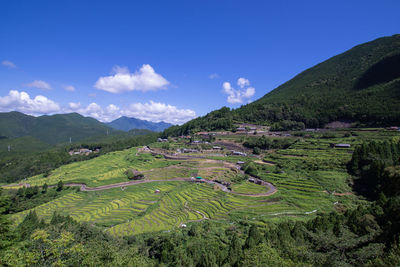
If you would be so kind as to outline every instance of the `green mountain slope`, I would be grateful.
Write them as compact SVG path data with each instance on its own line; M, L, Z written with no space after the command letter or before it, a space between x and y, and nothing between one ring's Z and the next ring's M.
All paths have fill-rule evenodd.
M321 127L329 122L337 120L345 120L359 123L359 125L382 126L400 124L400 34L389 37L383 37L370 42L359 45L339 55L333 57L311 68L306 70L254 102L231 111L227 108L223 108L191 121L179 127L171 127L165 131L164 135L186 134L192 131L226 129L231 129L234 122L241 122L264 123L272 124L277 122L298 127Z
M26 154L27 153L31 152L44 151L52 148L52 146L37 139L30 136L24 136L22 137L8 139L10 138L4 138L0 139L0 156L4 154L9 154L8 148L10 145L10 151L15 152L22 152Z
M23 113L12 111L14 112L0 113L0 135L5 136L12 138L15 137L20 137L28 134L29 133L28 129L32 127L34 125L35 117L23 114Z
M7 113L0 113L0 136L6 136L10 138L16 138L26 136L30 136L48 144L68 143L71 137L73 142L75 142L86 139L92 136L106 135L107 133L117 133L119 132L92 118L88 117L84 117L76 113L51 115L51 116L44 115L46 116L35 117L16 112L11 112Z

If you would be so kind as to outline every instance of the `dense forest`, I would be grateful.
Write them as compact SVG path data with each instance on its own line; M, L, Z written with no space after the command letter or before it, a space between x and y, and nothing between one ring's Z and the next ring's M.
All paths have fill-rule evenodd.
M0 232L1 264L5 266L42 266L46 265L85 266L101 265L106 266L351 266L396 266L400 264L399 234L400 230L400 190L399 186L400 176L400 143L379 142L365 143L357 148L348 166L350 172L354 175L355 187L358 190L357 183L365 185L359 192L374 201L361 203L358 207L343 212L339 210L326 214L318 214L314 219L307 221L291 221L258 225L246 220L240 220L232 224L214 221L205 221L193 224L188 229L178 229L166 232L144 234L120 239L108 235L89 225L77 223L70 218L54 214L50 222L44 222L33 212L29 213L21 224L13 229L6 215L22 205L26 205L28 197L38 200L68 189L59 186L53 189L41 188L20 190L10 195L3 192L0 198ZM17 199L19 204L12 203Z
M181 126L172 127L164 131L164 136L186 134L203 130L234 130L234 124L242 122L271 125L273 130L300 130L305 127L321 127L330 122L339 120L351 122L356 126L387 126L400 124L400 111L398 107L400 103L400 35L381 38L355 47L341 54L331 58L299 74L295 77L267 94L263 97L251 103L234 110L225 107L188 122Z

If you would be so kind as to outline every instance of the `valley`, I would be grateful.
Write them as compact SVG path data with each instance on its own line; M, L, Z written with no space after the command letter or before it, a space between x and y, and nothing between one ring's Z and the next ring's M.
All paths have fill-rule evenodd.
M33 210L41 219L50 220L54 213L71 216L76 221L89 223L104 230L112 235L121 236L137 235L148 232L169 231L204 219L237 223L243 220L249 220L261 225L288 220L305 220L315 216L317 212L328 212L352 207L362 200L351 192L345 164L350 160L353 147L367 140L389 140L398 134L394 131L379 129L368 131L361 129L339 129L320 132L294 132L283 134L279 139L288 141L292 144L288 148L264 150L260 155L253 154L242 145L254 136L244 134L237 134L233 136L205 134L196 141L192 141L182 138L169 138L168 142L156 142L144 147L135 147L121 151L111 152L93 159L64 165L54 170L48 175L38 175L25 179L21 183L2 186L3 188L16 189L22 186L41 187L46 183L50 188L61 180L65 186L72 186L75 191L31 209L11 215L11 220L17 225ZM233 142L235 146L249 153L245 156L233 156L231 151L232 145L227 148L222 146L227 142ZM145 179L129 181L125 172L130 169L134 169L143 174ZM351 148L331 148L331 143L347 143ZM184 147L198 152L183 153ZM213 150L214 142L219 145L218 153Z

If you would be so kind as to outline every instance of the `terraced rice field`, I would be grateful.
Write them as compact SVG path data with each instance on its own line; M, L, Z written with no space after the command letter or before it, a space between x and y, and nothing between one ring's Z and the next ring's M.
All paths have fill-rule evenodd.
M274 165L257 163L259 176L264 180L273 183L278 189L276 194L266 197L252 197L232 194L217 190L207 184L197 184L181 181L167 181L173 178L182 178L197 175L209 180L216 179L229 181L239 173L228 162L234 163L238 160L260 160L251 158L233 157L210 157L210 159L196 159L183 161L169 160L147 154L138 153L135 148L109 154L87 161L65 165L53 171L49 177L37 176L29 178L26 182L33 185L54 184L61 180L67 183L84 183L91 187L128 181L123 172L129 168L135 168L142 172L148 180L165 180L165 182L153 182L93 192L74 192L42 205L34 208L39 217L49 220L54 212L72 216L76 220L93 224L116 236L134 235L149 232L170 230L186 223L209 219L235 221L244 219L267 223L273 221L292 219L302 219L315 215L317 211L328 212L334 209L336 204L351 205L357 200L354 195L337 196L328 192L348 192L352 190L346 183L347 175L344 164L351 158L352 149L330 149L328 143L338 141L326 140L304 139L294 144L288 149L278 150L266 155L265 159L277 163ZM232 185L234 192L255 194L266 192L266 187L247 182ZM29 211L25 211L11 216L18 224ZM345 139L352 144L358 142ZM157 188L161 193L154 193Z
M117 188L102 191L90 192L76 192L68 194L55 200L34 208L39 217L49 220L54 212L65 215L69 215L77 221L88 222L103 228L111 234L120 236L155 231L169 230L183 223L207 219L230 219L230 213L239 212L252 207L255 214L265 210L263 203L258 199L242 197L220 191L215 191L212 186L204 184L197 184L185 182L156 182L126 187L125 189ZM15 223L20 223L30 210L11 216ZM278 209L270 205L272 213ZM154 193L157 188L161 193Z
M234 192L246 194L258 194L267 192L268 190L265 186L261 186L247 181L244 181L243 183L231 185Z
M131 167L141 171L165 167L176 164L179 164L179 161L171 161L156 157L149 154L137 154L137 148L133 148L122 151L114 152L86 161L77 162L62 166L54 171L47 177L45 177L41 174L27 179L24 183L28 183L32 185L37 185L42 186L45 182L49 185L56 184L61 180L65 183L84 183L89 186L92 187L128 181L124 172Z

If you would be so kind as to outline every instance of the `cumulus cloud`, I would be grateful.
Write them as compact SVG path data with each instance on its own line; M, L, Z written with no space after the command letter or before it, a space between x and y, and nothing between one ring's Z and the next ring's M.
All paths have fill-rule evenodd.
M104 122L108 122L113 120L121 116L119 110L119 108L112 104L108 105L104 110L101 106L94 102L85 107L82 107L81 103L77 102L70 102L67 109L63 110L66 112L76 112L82 114L80 115L92 117L100 121Z
M70 102L69 104L69 108L74 111L78 110L81 106L80 102Z
M25 85L25 86L30 87L38 88L40 89L47 90L51 90L52 88L50 84L44 81L40 80L36 80L32 82Z
M227 100L228 103L233 104L237 104L244 103L247 99L247 102L250 102L250 98L255 94L255 89L254 87L250 87L250 83L248 79L243 78L239 78L237 82L239 89L236 89L232 87L231 83L227 82L224 82L222 86L223 90L224 93L228 95Z
M188 109L179 109L175 106L151 101L147 103L134 103L123 109L113 104L111 104L104 108L94 102L83 108L80 103L70 102L69 107L65 112L77 112L83 115L92 117L104 122L109 122L122 116L132 117L155 122L165 121L174 124L182 124L196 117L196 113L192 110Z
M13 111L18 111L29 114L34 115L59 112L61 108L60 108L59 104L51 100L44 96L39 95L32 99L28 93L22 91L20 92L16 90L10 90L8 95L1 97L0 95L0 111L4 112Z
M112 75L99 78L95 84L94 87L100 90L103 90L112 93L120 93L128 91L155 91L161 89L165 89L169 82L162 76L154 71L154 69L148 64L144 64L139 70L133 73L130 73L128 68L124 67L116 66L113 69Z
M239 78L237 82L237 85L241 88L243 88L250 85L250 83L248 79L244 78Z
M16 64L8 60L4 60L2 61L2 65L3 65L11 69L16 68L17 68Z
M162 121L174 124L182 124L196 117L195 111L188 109L179 109L178 107L171 105L152 101L145 103L134 103L125 108L122 108L112 104L103 107L94 102L86 106L83 105L79 102L69 102L67 106L62 107L57 103L47 97L40 95L31 98L28 93L22 91L12 90L5 96L0 96L0 112L19 111L27 114L34 115L77 112L85 116L89 116L103 122L109 122L123 116L133 117L154 122L158 122Z
M68 91L72 92L75 91L75 87L71 85L63 85L63 88Z
M151 121L158 122L162 121L174 124L182 124L196 117L195 111L188 109L179 109L175 106L170 105L168 104L151 101L147 103L139 103L131 104L128 109L122 111L122 114L129 117L133 117L137 118Z

